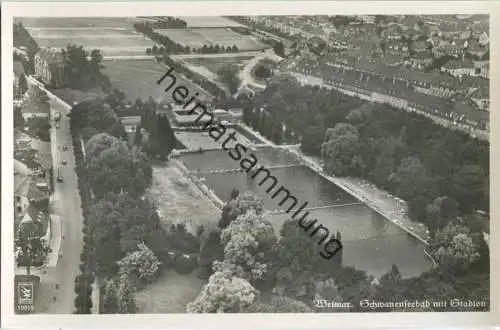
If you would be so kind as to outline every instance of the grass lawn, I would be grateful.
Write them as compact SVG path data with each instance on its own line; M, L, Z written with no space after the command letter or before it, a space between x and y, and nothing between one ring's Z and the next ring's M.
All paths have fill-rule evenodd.
M171 161L169 164L160 166L153 166L153 182L151 188L147 191L146 195L155 202L158 206L161 213L161 220L166 227L173 223L185 223L188 230L194 234L198 226L202 225L206 228L214 227L220 218L221 212L186 178L185 178L179 168L175 165L175 161Z
M194 271L190 274L179 274L172 270L164 272L155 282L139 292L136 293L136 299L139 309L139 313L186 313L186 308L187 304L195 299L200 292L204 283L201 279L197 278L196 271Z
M92 27L97 28L105 27L114 28L127 28L132 29L134 23L147 21L146 19L127 17L17 17L14 22L22 22L25 27L32 28L88 28Z
M252 56L245 56L247 57L226 58L222 61L217 58L201 58L185 59L184 61L192 65L204 67L214 74L217 74L217 70L221 67L225 65L230 64L234 65L242 69L247 62L254 57Z
M165 92L165 88L169 86L171 82L171 78L166 78L163 82L161 86L156 83L167 71L167 67L152 60L119 60L117 61L106 61L103 63L105 67L104 74L108 75L114 88L117 88L124 92L128 100L134 102L138 97L145 101L151 96L158 102L164 101L168 102L172 102L172 88L169 92ZM173 74L177 79L176 86L184 86L189 90L188 98L196 92L199 93L198 99L209 98L198 86L185 79L181 78L179 74L174 71Z

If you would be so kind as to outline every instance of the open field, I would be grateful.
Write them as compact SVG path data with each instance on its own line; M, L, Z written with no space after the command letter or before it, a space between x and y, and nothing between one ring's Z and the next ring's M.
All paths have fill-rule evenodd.
M246 56L248 57L226 58L222 61L217 58L198 58L188 59L182 60L191 65L202 67L204 67L215 74L217 74L217 70L221 67L228 64L235 65L241 69L247 62L253 58L252 56Z
M210 46L211 45L217 45L226 47L236 45L240 51L259 50L269 48L269 46L258 41L255 37L244 35L222 28L201 29L197 28L189 29L156 29L157 32L166 36L177 43L194 48L200 48L204 45Z
M15 22L22 22L26 28L80 28L87 28L91 27L98 28L124 28L133 29L132 25L137 22L143 22L147 20L141 18L125 17L19 17L15 18Z
M154 201L155 205L158 205L161 215L161 219L163 226L168 226L174 223L184 223L187 230L194 234L199 226L203 225L206 229L215 227L220 218L220 210L215 207L210 200L207 199L183 174L173 161L165 166L153 166L153 183L146 193L147 197Z
M244 26L241 24L226 18L218 16L191 16L187 17L178 17L188 23L188 27L235 27Z
M138 98L146 101L150 96L158 102L172 102L172 91L165 92L165 88L170 85L172 79L166 78L161 86L156 83L167 71L167 67L150 60L122 60L118 61L108 61L104 63L106 69L102 72L109 76L113 87L120 89L126 94L127 99L133 102ZM211 97L205 93L196 85L183 78L174 71L173 74L177 79L176 86L185 86L188 90L190 96L197 91L199 94L198 99L203 100L211 99Z

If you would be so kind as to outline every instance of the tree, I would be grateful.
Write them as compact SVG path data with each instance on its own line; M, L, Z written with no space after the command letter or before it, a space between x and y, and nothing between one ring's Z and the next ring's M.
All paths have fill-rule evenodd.
M118 313L123 314L132 314L137 312L137 306L133 292L133 287L130 281L127 276L120 276L117 288L117 296L119 297L118 302Z
M325 170L330 173L337 175L342 176L358 173L361 165L360 157L358 152L359 148L359 134L355 127L349 124L339 123L332 129L327 129L325 142L321 145L323 159L325 163Z
M268 215L258 214L254 210L250 209L244 214L237 217L227 228L222 231L221 239L224 246L224 260L222 263L216 262L215 270L230 269L235 276L245 279L251 283L264 279L268 274L270 268L271 254L271 249L277 240L274 229L271 223Z
M236 313L240 312L252 304L258 296L258 291L247 281L241 278L232 276L230 271L220 271L214 273L195 300L187 305L187 313Z
M93 136L86 144L87 155L86 159L85 168L88 174L89 182L94 192L97 196L102 198L106 193L111 192L119 193L121 190L137 195L142 194L152 181L152 169L146 156L135 147L129 148L126 142L104 133Z
M394 186L396 191L396 195L406 200L408 200L416 196L421 192L425 191L425 185L428 179L425 167L420 161L418 157L410 156L403 159L396 171L389 179ZM429 195L428 191L426 195Z
M234 65L230 64L226 64L217 70L217 74L222 83L226 84L228 87L231 94L235 94L237 92L241 82L238 73L238 68Z
M19 95L22 96L28 91L28 84L24 73L20 75L18 85L19 91Z
M127 275L128 278L135 278L144 283L149 283L157 277L159 273L161 263L154 254L145 244L142 243L137 246L138 250L130 253L117 263L120 268L119 274L123 275Z
M432 231L430 232L435 232L435 230L441 229L447 225L451 221L455 221L459 215L458 204L455 200L446 196L436 198L431 204L426 207L426 223Z
M452 186L454 190L454 196L461 208L461 210L465 212L473 210L479 206L484 196L484 182L487 177L479 165L464 165L456 170L452 177Z
M476 261L480 256L477 251L477 247L470 236L469 229L463 226L449 223L445 228L437 232L430 244L430 248L436 261L444 271L449 274L454 274L468 269L469 265Z
M14 112L13 117L14 128L21 128L21 130L24 126L24 119L22 115L22 108L20 107L15 106L14 108Z
M118 301L119 299L118 294L118 290L117 285L113 279L105 280L105 284L103 286L103 301L101 309L101 313L106 314L113 314L118 313Z
M218 228L214 228L204 233L200 250L199 259L198 263L200 268L200 278L207 279L212 275L213 271L213 262L219 260L217 261L222 261L224 258L224 246L221 240L221 230Z
M224 207L222 211L222 215L218 225L219 228L224 229L233 221L239 216L245 214L248 210L253 209L255 210L257 214L261 214L264 210L263 203L261 199L251 192L245 192L238 195L236 199L231 199Z
M284 46L282 42L276 42L273 47L275 54L281 57L285 57L285 51Z

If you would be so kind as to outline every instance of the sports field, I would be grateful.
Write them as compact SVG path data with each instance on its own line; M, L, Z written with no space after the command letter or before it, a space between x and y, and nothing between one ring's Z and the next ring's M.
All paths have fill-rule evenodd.
M102 71L110 77L112 85L125 93L128 100L134 102L138 97L146 101L150 96L159 102L163 101L172 102L172 91L166 93L165 89L171 82L171 78L166 78L161 86L156 83L168 70L166 66L156 63L151 60L119 60L117 61L108 61L104 62L105 70ZM179 76L179 74L174 71L173 75L177 78L176 86L185 86L188 90L190 95L196 92L200 93L197 99L204 100L211 98L197 86Z
M155 44L143 36L135 32L132 26L136 20L129 18L62 18L55 20L52 18L24 18L20 20L41 47L64 48L69 44L83 45L86 50L96 49L100 49L105 56L122 56L145 55L146 48L151 47Z
M224 61L222 61L218 58L202 58L184 59L183 61L195 66L199 66L204 67L214 74L217 74L218 69L223 66L229 64L234 65L241 69L249 60L253 58L252 56L245 56L247 57L224 58Z
M158 29L155 31L168 37L172 40L182 45L196 48L200 48L204 45L217 45L226 47L236 45L240 51L262 50L270 47L260 42L254 37L240 34L225 28L189 28L187 29Z

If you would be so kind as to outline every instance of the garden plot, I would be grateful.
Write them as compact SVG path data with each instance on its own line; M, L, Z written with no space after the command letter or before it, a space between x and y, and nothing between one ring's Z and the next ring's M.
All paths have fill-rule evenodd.
M175 42L193 48L200 48L204 46L217 45L226 47L235 45L241 51L252 51L266 49L268 46L260 42L253 36L242 35L229 29L219 28L189 28L185 29L158 29L155 31L166 36Z

